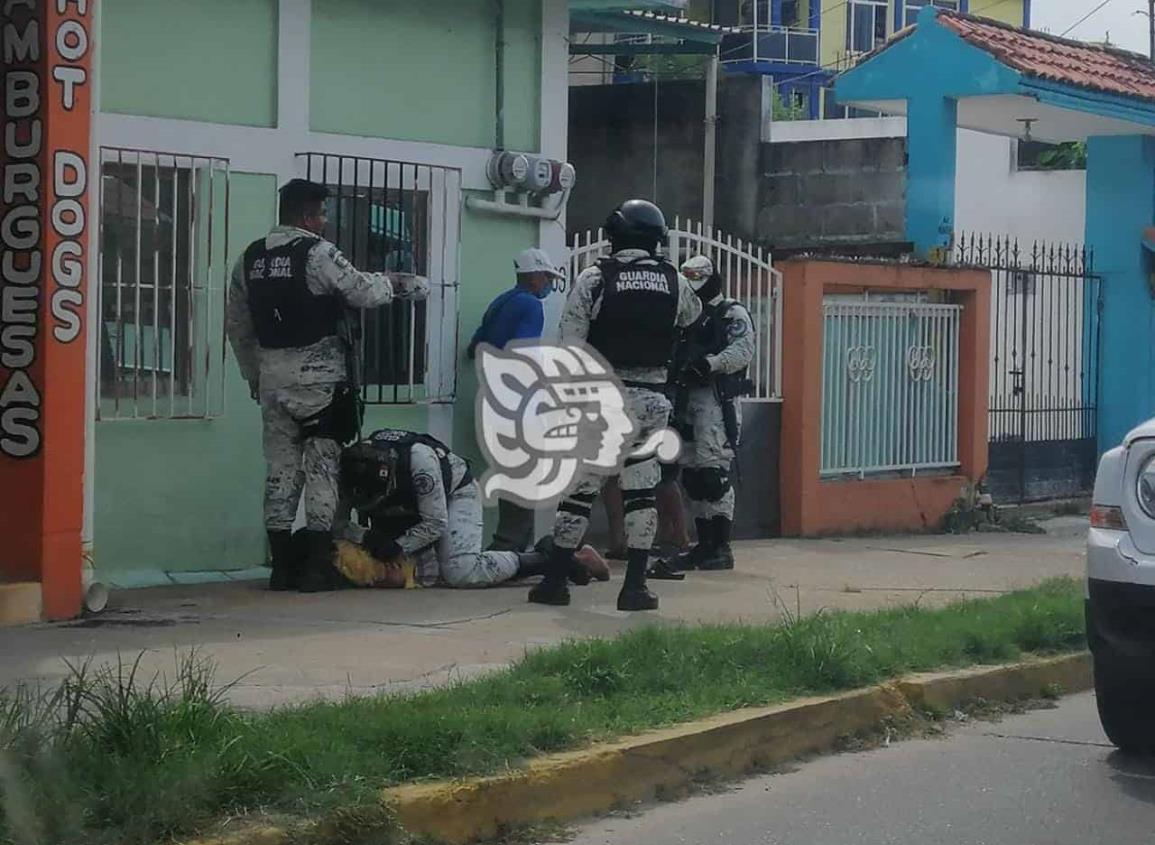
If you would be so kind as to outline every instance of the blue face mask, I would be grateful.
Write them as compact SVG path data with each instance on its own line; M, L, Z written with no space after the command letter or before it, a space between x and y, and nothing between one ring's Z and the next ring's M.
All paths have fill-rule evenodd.
M552 281L534 294L539 300L545 300L554 290L554 284Z

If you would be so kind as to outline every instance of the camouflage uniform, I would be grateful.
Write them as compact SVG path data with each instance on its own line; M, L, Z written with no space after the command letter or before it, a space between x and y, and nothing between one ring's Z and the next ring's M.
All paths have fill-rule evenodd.
M661 477L657 456L652 455L640 460L627 460L620 475L628 546L632 549L651 549L658 521L652 492ZM654 385L653 389L630 386L624 387L626 412L638 429L626 450L632 451L642 444L649 435L667 426L672 406L663 391L668 378L667 367L618 368L615 373L623 382ZM592 505L607 477L598 475L589 475L582 478L559 507L553 535L556 546L573 549L580 543L587 529ZM585 341L600 304L594 301L594 292L602 283L602 271L595 265L579 275L567 300L560 327L560 343ZM676 323L680 327L690 326L701 313L701 301L680 274ZM641 250L622 250L613 256L625 263L648 255Z
M337 502L337 481L340 444L329 438L302 439L298 425L304 420L324 410L331 403L336 385L348 381L346 340L332 335L303 348L266 349L259 346L248 302L243 256L233 268L225 326L242 374L261 407L263 422L263 447L267 468L264 511L266 528L271 531L291 530L304 489L307 527L312 530L330 530ZM306 285L315 296L336 294L351 308L371 308L390 303L395 297L393 282L383 274L358 272L333 244L321 239L309 252L306 271ZM277 226L267 236L266 245L271 249L315 234L292 226Z
M417 561L417 582L427 587L440 581L451 587L466 588L486 587L509 580L518 574L520 555L512 551L481 551L483 534L481 492L477 481L467 480L468 467L463 459L451 452L448 457L452 492L445 490L440 461L431 447L421 443L412 445L410 453L410 480L416 495L420 521L395 539L402 552ZM341 538L362 544L366 529L348 521L349 506L343 502L338 518L337 533Z
M693 439L684 444L680 464L685 469L699 469L716 468L728 472L735 455L727 441L723 419L722 407L712 385L690 388L686 405L686 417L693 429ZM731 303L720 316L725 324L727 346L718 353L705 356L714 374L730 374L739 372L749 366L755 351L755 336L752 321L746 308L737 303ZM733 486L729 486L721 499L714 501L689 497L689 509L694 520L723 516L732 521L735 502ZM735 399L735 408L740 426L740 402Z

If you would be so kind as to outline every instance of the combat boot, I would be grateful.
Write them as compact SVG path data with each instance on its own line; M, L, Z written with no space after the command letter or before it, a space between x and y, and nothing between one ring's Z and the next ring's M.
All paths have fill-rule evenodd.
M672 572L683 572L701 568L701 562L709 557L712 551L712 525L709 519L695 518L697 542L691 549L665 561L665 567Z
M298 590L303 593L312 593L336 590L341 583L333 563L334 547L330 530L305 530L304 534L305 538L305 554L303 568L298 581Z
M300 561L291 531L287 530L269 530L267 534L271 560L271 572L268 584L269 591L287 591L296 589L299 577Z
M542 581L531 589L528 596L528 602L555 606L569 606L571 598L567 583L572 571L574 550L553 546L550 550L544 569L545 576Z
M627 570L622 588L617 600L617 610L622 611L636 611L657 610L660 598L649 590L646 584L646 576L649 550L629 549L627 560Z
M715 516L711 521L711 547L709 555L699 562L699 569L705 571L733 570L734 566L734 560L730 540L732 521L724 516Z

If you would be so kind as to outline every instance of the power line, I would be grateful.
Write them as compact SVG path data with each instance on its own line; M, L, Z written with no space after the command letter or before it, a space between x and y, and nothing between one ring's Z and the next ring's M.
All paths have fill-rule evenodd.
M1060 32L1060 37L1064 37L1110 3L1112 0L1103 0L1099 4L1077 21L1061 33Z

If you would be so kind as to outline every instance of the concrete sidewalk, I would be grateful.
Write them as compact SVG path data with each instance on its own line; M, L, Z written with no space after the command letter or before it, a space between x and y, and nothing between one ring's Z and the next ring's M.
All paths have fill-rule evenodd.
M785 609L807 613L821 608L870 609L905 603L940 604L958 597L993 594L1037 583L1047 577L1082 574L1085 517L1061 517L1046 521L1047 535L984 534L757 541L736 544L737 569L727 573L690 574L685 582L655 582L663 607L655 614L623 614L614 608L621 572L609 583L575 589L573 606L555 609L527 604L525 583L485 590L353 591L314 595L267 593L260 582L155 588L116 593L104 614L71 623L11 629L0 632L0 688L19 682L50 682L67 674L66 661L134 659L144 649L143 672L171 672L176 654L194 647L217 663L219 681L239 680L230 693L237 705L262 707L310 699L416 688L475 674L516 659L528 648L582 636L606 636L656 622L774 621Z

